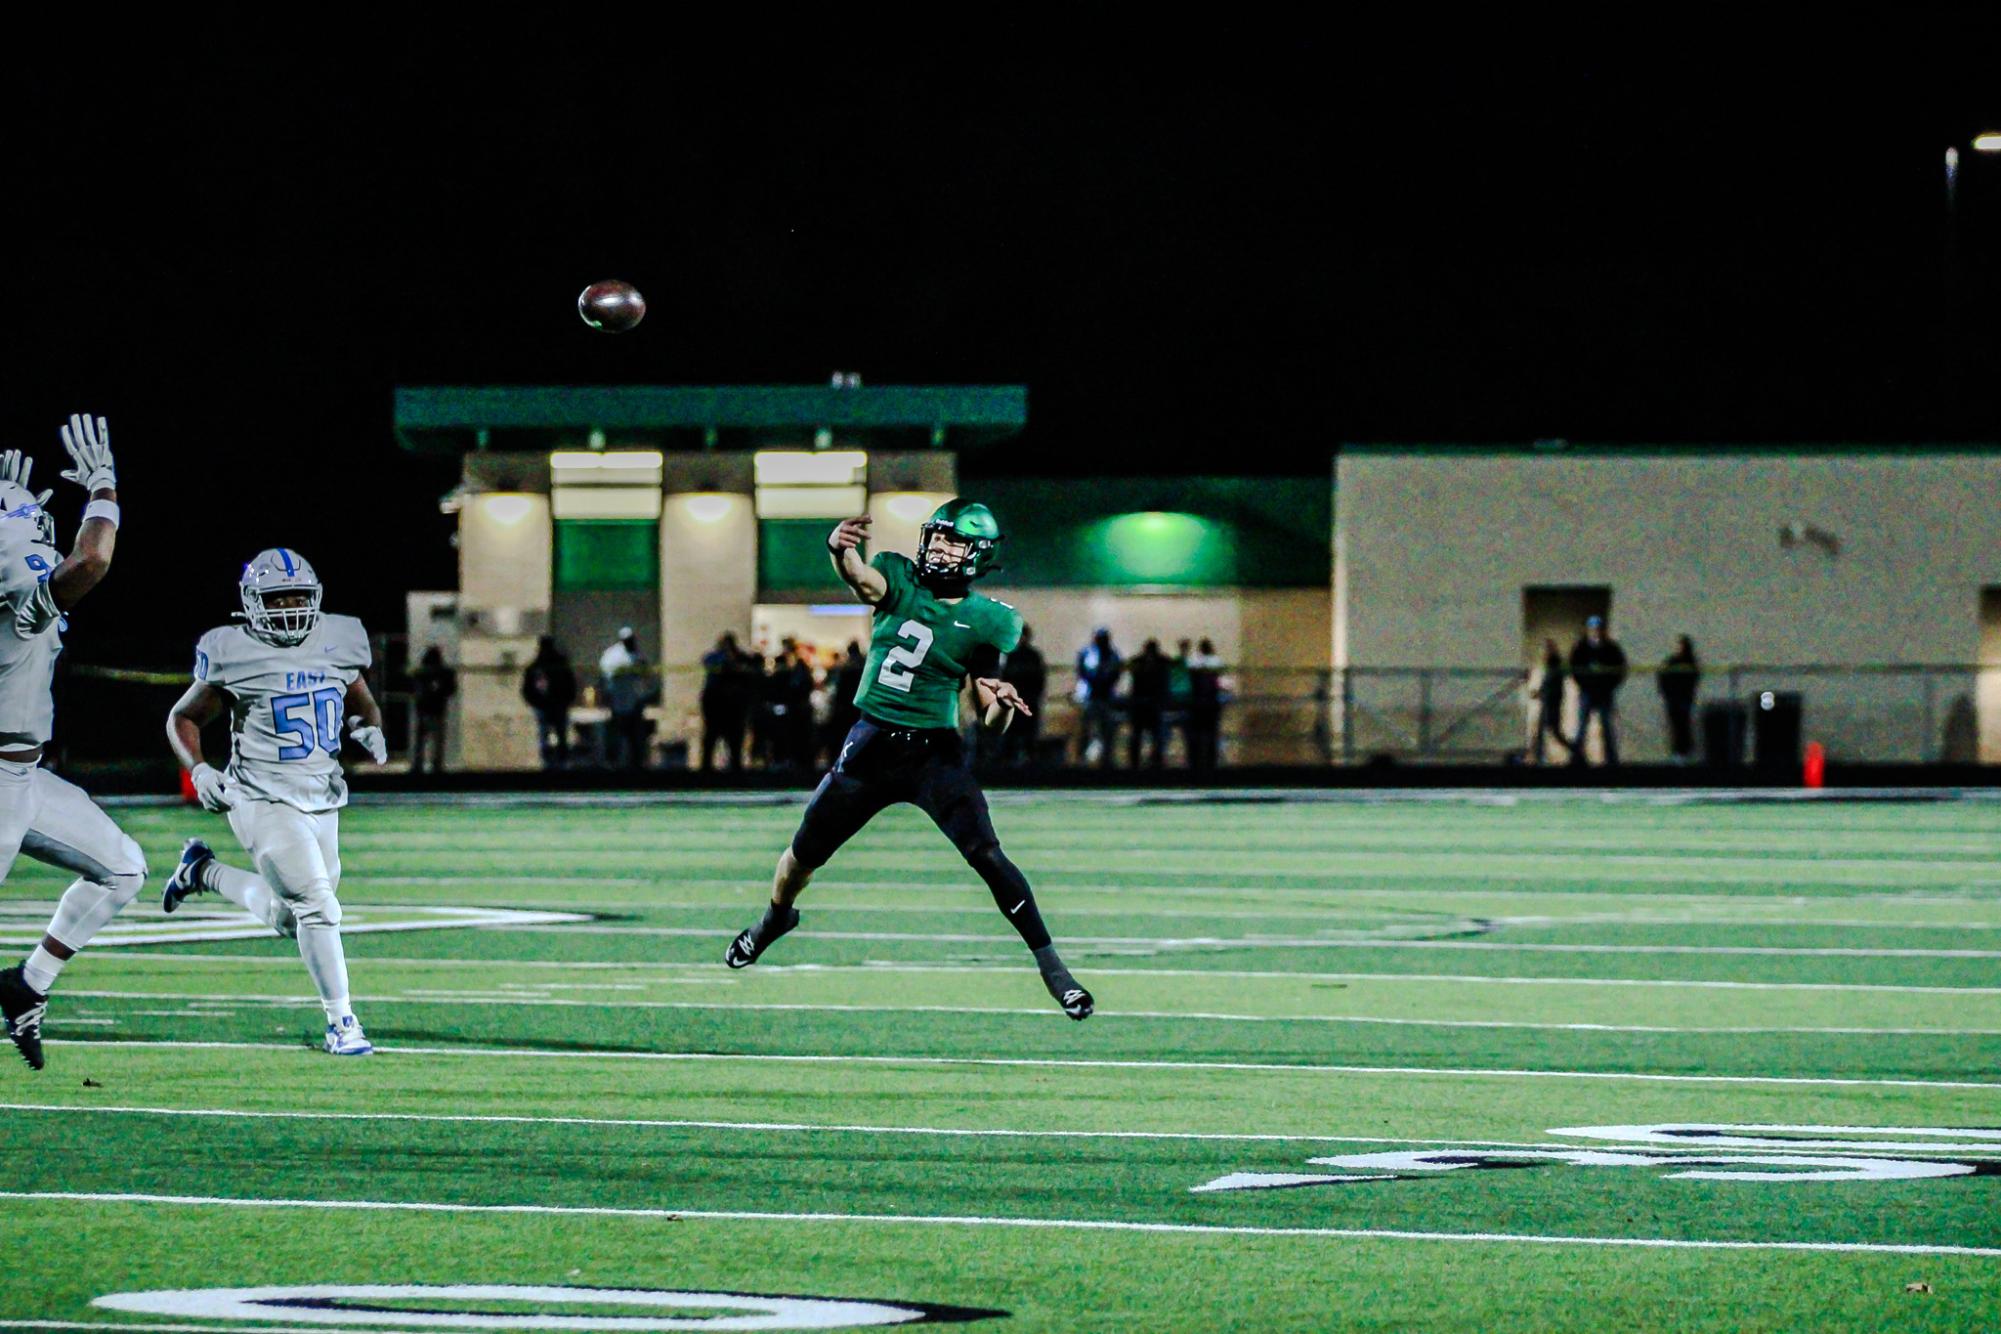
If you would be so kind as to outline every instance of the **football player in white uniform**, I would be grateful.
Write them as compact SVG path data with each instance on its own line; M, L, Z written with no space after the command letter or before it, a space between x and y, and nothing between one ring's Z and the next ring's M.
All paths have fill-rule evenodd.
M190 838L164 891L162 906L170 914L190 895L214 891L296 942L306 969L320 995L327 1018L324 1049L334 1055L369 1055L373 1049L352 1010L344 951L340 936L338 814L348 795L338 756L345 735L381 765L387 758L381 715L363 674L372 660L367 634L357 618L321 614L322 587L310 563L289 548L262 551L245 567L239 587L244 623L213 628L198 640L193 683L168 715L168 744L191 776L203 807L226 815L255 872L225 866L202 839ZM200 729L228 710L233 751L225 771L219 773L203 759Z
M141 890L147 873L142 851L80 789L38 765L53 722L51 678L68 612L103 579L111 564L120 514L106 421L74 415L60 433L75 466L61 476L82 486L90 495L72 552L66 558L54 548L54 520L41 507L51 493L34 494L28 487L33 462L16 449L0 454L0 879L20 852L76 873L37 947L22 964L0 971L0 1011L10 1038L32 1069L44 1065L40 1030L49 992L62 968Z

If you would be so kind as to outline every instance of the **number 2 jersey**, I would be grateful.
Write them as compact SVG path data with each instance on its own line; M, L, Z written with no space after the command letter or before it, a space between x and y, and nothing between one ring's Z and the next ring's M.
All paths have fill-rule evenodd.
M358 618L326 614L302 643L288 648L259 639L241 624L210 629L197 643L194 677L229 695L233 753L224 774L233 798L280 802L310 814L345 806L348 792L338 757L344 730L344 703L348 687L371 665L371 651L366 633Z
M939 599L918 582L914 561L902 554L885 552L874 555L869 564L884 576L888 590L874 611L870 650L855 703L860 711L879 722L896 727L957 729L959 722L959 694L977 650L985 644L1005 654L1019 645L1023 620L1010 605L974 592L951 604Z
M55 664L62 647L61 632L64 622L46 583L63 556L42 542L32 521L0 519L0 749L13 750L40 746L50 739L54 711L51 686Z

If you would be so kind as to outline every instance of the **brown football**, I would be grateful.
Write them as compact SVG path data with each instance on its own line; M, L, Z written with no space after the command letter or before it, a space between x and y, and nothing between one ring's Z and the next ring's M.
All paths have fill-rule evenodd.
M590 284L578 297L578 311L584 322L594 330L615 333L626 332L638 325L646 314L645 298L630 284L616 279Z

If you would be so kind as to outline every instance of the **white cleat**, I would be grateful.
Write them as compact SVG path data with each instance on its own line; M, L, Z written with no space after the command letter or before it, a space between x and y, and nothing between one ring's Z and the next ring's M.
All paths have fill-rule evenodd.
M357 1019L349 1014L336 1024L331 1023L327 1026L324 1042L324 1049L327 1053L338 1056L367 1056L373 1054L374 1050Z

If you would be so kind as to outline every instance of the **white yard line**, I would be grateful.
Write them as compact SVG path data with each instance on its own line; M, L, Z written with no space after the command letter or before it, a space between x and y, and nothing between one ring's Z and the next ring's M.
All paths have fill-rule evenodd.
M1465 1233L1383 1229L1295 1228L1260 1226L966 1215L860 1214L538 1205L532 1204L484 1205L406 1201L359 1201L192 1196L114 1192L0 1192L1 1199L249 1208L686 1220L1021 1228L1224 1236L1229 1235L1600 1246L1679 1249L1752 1250L1919 1255L2001 1256L2001 1247L1920 1244L1574 1236L1477 1232Z
M1963 987L1913 984L1876 984L1833 982L1764 982L1704 979L1524 977L1419 973L1377 973L1264 970L1131 968L1091 964L1091 976L1137 976L1234 979L1294 979L1304 981L1376 981L1418 983L1442 982L1471 984L1709 988L1969 995L2001 994L2001 987ZM430 968L459 967L486 970L622 970L696 971L716 974L715 981L724 982L732 976L722 964L687 961L570 961L539 959L477 959L438 957L387 956L367 958L366 963ZM759 964L760 970L801 972L934 973L1019 972L1019 968L1007 966L874 961L858 964ZM147 966L188 962L299 968L297 958L190 953L130 955L125 960Z
M1264 1015L1203 1011L1128 1010L1101 1010L1097 1017L1114 1019L1187 1020L1258 1023L1338 1023L1420 1027L1668 1034L1818 1034L1878 1036L2001 1036L2001 1029L1948 1027L1892 1028L1834 1026L1684 1026L1418 1018L1347 1015ZM868 1004L823 1002L759 1003L733 1001L706 1002L552 997L528 992L516 993L436 991L406 994L386 993L357 994L354 999L361 1004L440 1004L605 1009L867 1013L930 1013L1027 1016L1051 1019L1064 1017L1051 1006L1026 1007ZM219 1006L264 1005L316 1009L322 1004L317 996L302 994L165 993L104 990L64 990L65 998L158 1001L207 1001ZM52 1025L112 1022L58 1015L48 1021Z
M1069 937L1060 938L1065 945L1081 948L1106 947L1157 949L1415 949L1604 954L1795 957L1984 959L2001 961L2001 950L1838 947L1793 947L1563 943L1412 939L1379 936L1361 939L1304 938L1293 936L1204 937ZM739 931L729 928L677 927L641 927L588 924L515 925L497 924L486 929L503 933L634 936L678 938L733 938ZM1012 939L996 933L872 932L814 930L810 938L841 941L994 944Z
M513 1125L651 1129L686 1129L765 1133L840 1134L958 1138L1173 1141L1245 1143L1351 1143L1543 1150L1561 1146L1559 1141L1520 1142L1491 1140L1275 1133L983 1128L602 1117L240 1109L32 1103L0 1103L0 1110L69 1114L179 1116L207 1118ZM1897 1143L1894 1148L1901 1157L1927 1153L1959 1157L1992 1151L2001 1146ZM1662 1143L1652 1138L1645 1141L1647 1153L1714 1154L1714 1145ZM1831 1139L1818 1150L1837 1154L1851 1147ZM1860 1146L1872 1152L1883 1152L1881 1144Z
M377 1044L376 1055L418 1055L436 1057L579 1059L705 1063L782 1063L820 1065L960 1066L1090 1069L1221 1071L1245 1073L1380 1075L1593 1080L1679 1084L2001 1090L2001 1082L1877 1078L1667 1074L1637 1072L1196 1061L1161 1061L1070 1058L906 1056L821 1054L590 1051L472 1046L443 1048ZM218 1050L306 1050L305 1044L177 1040L71 1039L49 1042L53 1046Z

